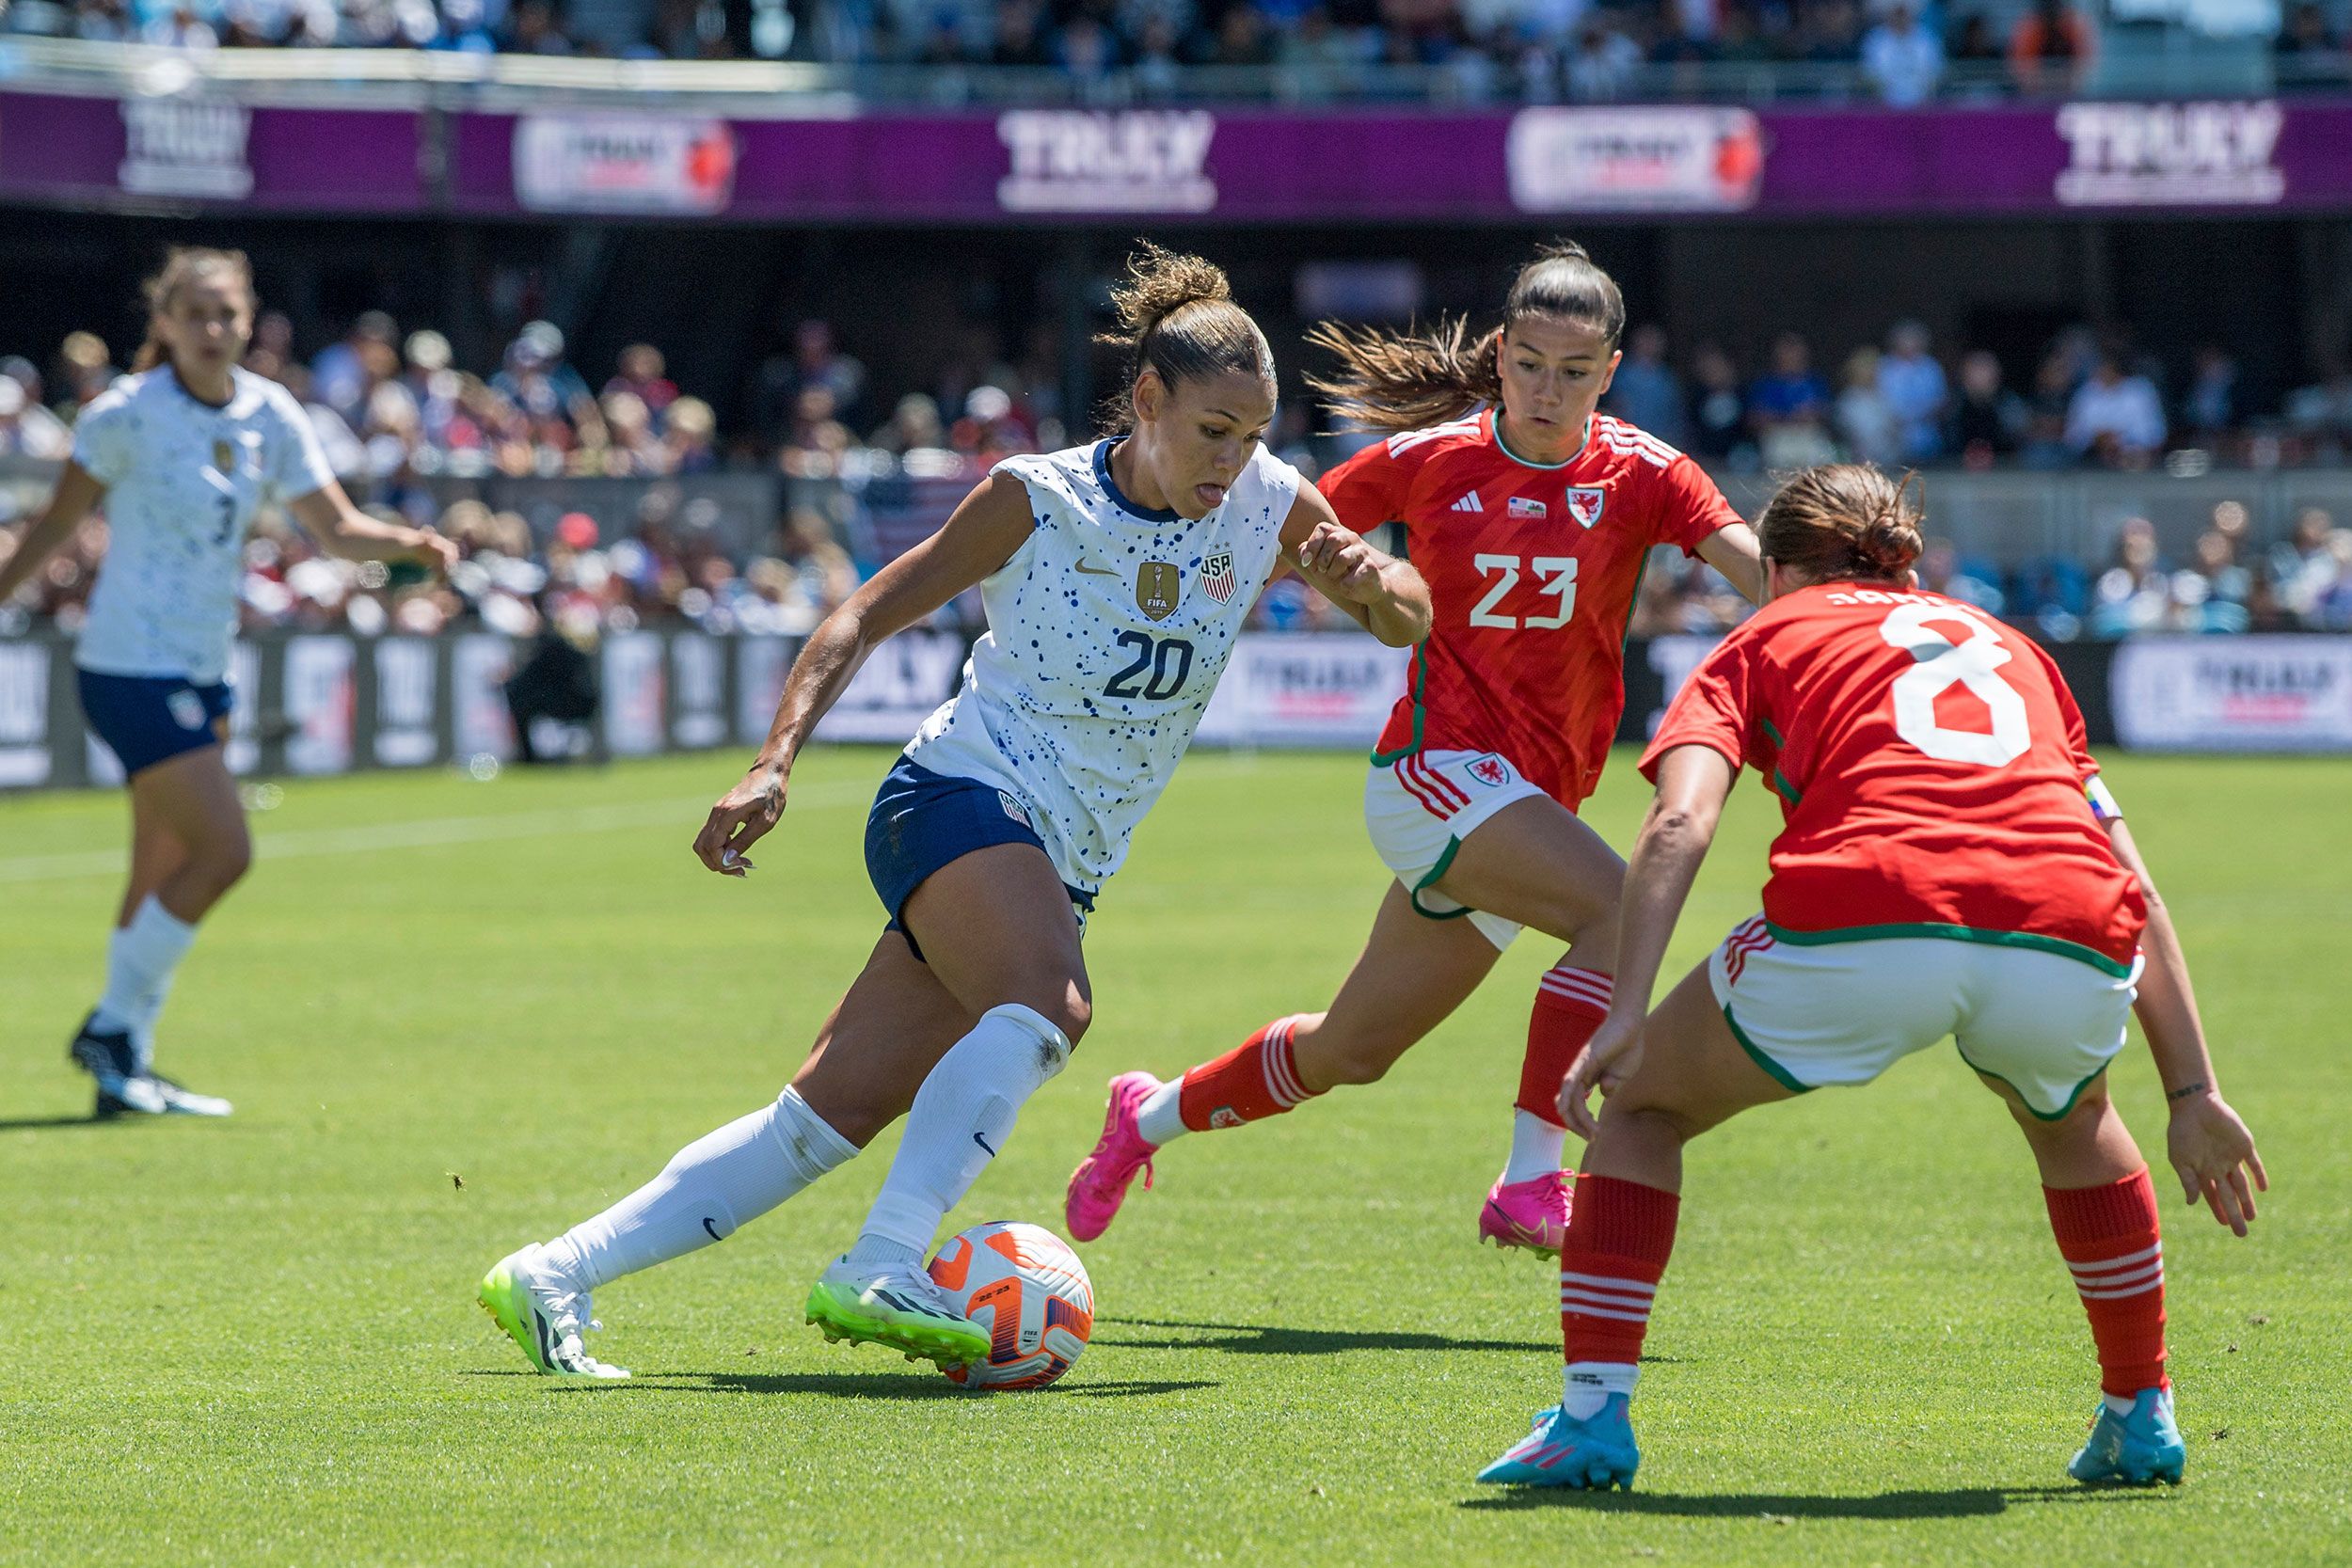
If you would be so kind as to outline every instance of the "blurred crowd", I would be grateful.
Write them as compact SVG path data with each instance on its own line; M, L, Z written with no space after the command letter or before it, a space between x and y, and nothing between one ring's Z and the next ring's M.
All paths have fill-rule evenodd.
M2086 85L2099 51L2097 25L2066 0L1985 8L1947 0L649 0L573 19L557 0L16 0L0 24L18 30L198 48L281 45L430 48L483 52L691 58L780 55L830 62L1028 70L1147 100L1183 95L1188 70L1235 67L1279 72L1285 91L1332 94L1438 93L1454 99L1600 102L1693 95L1710 65L1735 93L1770 66L1776 94L1870 95L1898 107L1952 95L2067 95ZM2343 86L2347 78L2344 19L2312 0L2285 7L2276 42L2281 86Z
M464 559L447 584L402 584L379 567L331 561L282 518L266 518L248 542L244 607L248 626L429 633L464 624L518 636L691 624L715 631L804 633L882 564L936 527L972 482L1000 456L1068 444L1057 338L1045 329L1007 354L993 332L977 327L946 345L925 388L888 396L820 320L801 321L733 399L741 426L722 435L710 402L676 386L657 346L627 345L598 383L570 361L564 334L544 320L522 325L486 375L458 367L447 339L369 311L305 359L283 315L262 317L246 364L301 400L344 487L378 513L440 528ZM1901 321L1823 376L1804 336L1785 332L1753 367L1707 343L1678 360L1661 329L1631 331L1608 406L1731 477L1851 457L1896 468L2163 468L2191 475L2219 465L2352 464L2352 371L2341 369L2251 413L2225 350L2201 349L2186 381L2173 387L2123 339L2065 331L2022 380L1987 350L1947 354L1920 324ZM2146 518L2123 521L2109 562L1971 559L1939 544L1922 565L1927 583L2064 640L2164 630L2352 629L2352 533L2314 506L2278 542L2254 539L2246 505L2226 501L2185 560L2166 560ZM104 341L76 331L44 370L24 356L0 358L0 458L62 459L79 410L122 373ZM1638 635L1721 630L1745 609L1711 571L1662 556L1645 580L1632 626ZM76 624L104 544L95 524L0 616ZM1311 477L1365 437L1311 428L1311 402L1287 398L1269 442ZM1257 625L1277 629L1345 627L1343 615L1295 580L1276 585L1256 609ZM0 491L0 523L39 501L43 469L20 463ZM977 622L977 602L959 602L943 619Z

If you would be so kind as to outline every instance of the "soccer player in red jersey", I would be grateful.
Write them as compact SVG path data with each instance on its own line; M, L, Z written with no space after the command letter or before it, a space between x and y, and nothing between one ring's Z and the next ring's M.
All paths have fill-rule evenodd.
M1675 1241L1684 1144L1740 1111L1832 1085L1858 1085L1947 1037L2011 1112L2038 1164L2050 1222L2090 1323L2104 1393L2089 1440L2068 1468L2077 1481L2178 1481L2185 1460L2165 1370L2163 1262L2155 1198L2146 1164L2106 1094L2105 1075L2136 1009L2171 1106L2169 1155L2187 1195L2242 1237L2267 1180L2249 1130L2218 1094L2180 943L2087 745L2083 721L2056 667L2034 642L1963 603L1915 589L1920 521L1902 486L1868 466L1834 466L1803 472L1782 488L1757 522L1768 576L1766 607L1710 653L1673 703L1641 766L1658 789L1628 871L1616 998L1562 1088L1561 1111L1589 1139L1561 1266L1565 1399L1480 1479L1534 1485L1629 1486L1639 1459L1627 1412L1652 1304ZM1784 800L1760 916L1740 925L1644 1020L1661 958L1739 768L1752 767ZM1597 1124L1587 1105L1595 1086L1609 1098Z
M1373 756L1364 806L1375 848L1395 875L1362 955L1327 1010L1277 1019L1234 1050L1167 1084L1139 1071L1114 1079L1104 1137L1070 1182L1065 1217L1074 1238L1091 1241L1108 1227L1135 1177L1173 1136L1269 1117L1342 1084L1371 1084L1466 1000L1524 925L1569 943L1535 995L1507 1162L1480 1213L1482 1238L1549 1254L1560 1247L1569 1211L1557 1092L1569 1064L1609 1009L1623 862L1574 812L1595 788L1624 706L1622 645L1647 553L1663 543L1709 562L1753 600L1762 592L1756 537L1694 462L1645 432L1596 411L1616 368L1626 312L1617 286L1578 245L1550 247L1518 274L1497 331L1468 343L1460 323L1429 336L1394 338L1322 326L1311 337L1343 362L1337 378L1315 383L1350 420L1392 434L1329 470L1320 485L1343 521L1359 531L1399 519L1432 595L1436 619Z

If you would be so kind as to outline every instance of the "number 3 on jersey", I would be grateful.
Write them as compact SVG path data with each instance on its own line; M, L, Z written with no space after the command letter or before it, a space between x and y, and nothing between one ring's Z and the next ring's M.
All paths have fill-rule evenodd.
M1574 558L1538 556L1530 561L1516 555L1481 553L1473 557L1474 569L1492 581L1469 615L1469 626L1479 629L1555 629L1565 625L1573 613L1579 562ZM1556 609L1548 613L1522 617L1497 612L1496 609L1519 582L1523 571L1531 566L1535 576L1535 593L1557 599Z
M1896 734L1927 756L1945 761L2002 768L2026 752L2031 743L2024 697L1995 673L2014 657L1994 629L1972 615L1949 606L1912 603L1898 605L1880 625L1885 642L1909 652L1918 663L1897 677L1892 686ZM1936 717L1937 697L1956 685L1962 687L1985 705L1991 722L1990 733L1945 726ZM1932 622L1967 626L1966 639L1956 642Z

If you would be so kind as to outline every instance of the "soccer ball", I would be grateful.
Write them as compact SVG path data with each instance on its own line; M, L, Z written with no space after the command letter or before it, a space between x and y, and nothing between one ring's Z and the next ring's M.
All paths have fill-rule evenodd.
M1054 1233L1025 1223L993 1221L973 1226L949 1241L928 1265L930 1276L967 1317L992 1330L993 1345L986 1361L943 1370L953 1382L973 1389L1034 1389L1048 1386L1066 1373L1089 1342L1095 1300L1089 1277L1076 1254Z

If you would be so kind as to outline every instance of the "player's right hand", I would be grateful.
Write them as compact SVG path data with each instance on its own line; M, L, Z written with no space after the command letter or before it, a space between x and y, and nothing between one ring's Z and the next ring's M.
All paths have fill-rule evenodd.
M2191 1205L2203 1200L2217 1220L2243 1238L2256 1215L2256 1205L2247 1179L2250 1170L2253 1189L2268 1191L2267 1178L2249 1132L2235 1112L2215 1092L2204 1090L2174 1105L2168 1132L2168 1154Z
M1596 1087L1605 1099L1637 1070L1644 1055L1644 1015L1637 1011L1621 1013L1613 1009L1570 1065L1557 1101L1565 1125L1588 1142L1597 1132L1597 1119L1588 1103Z
M716 802L692 845L693 851L709 871L740 879L755 867L744 852L775 826L786 805L785 779L781 773L764 767L756 767Z

